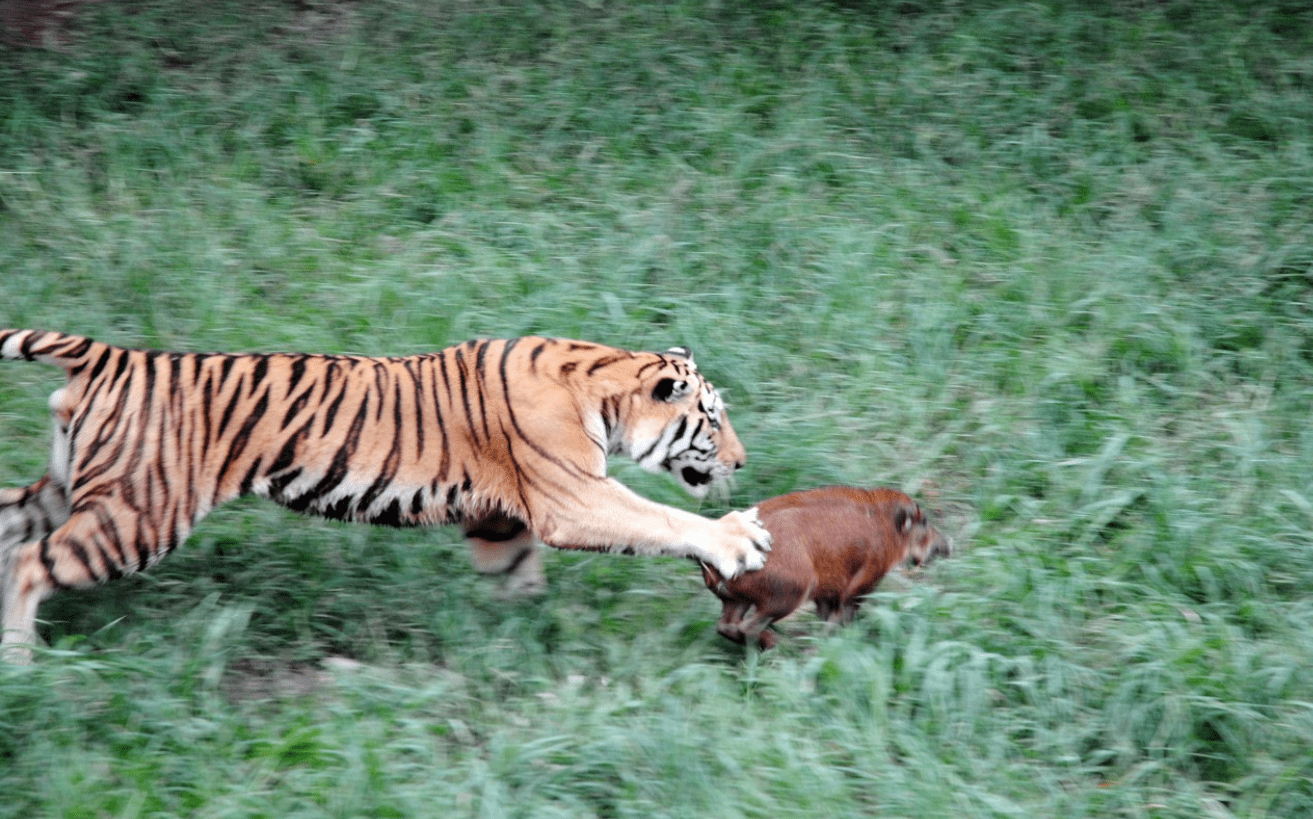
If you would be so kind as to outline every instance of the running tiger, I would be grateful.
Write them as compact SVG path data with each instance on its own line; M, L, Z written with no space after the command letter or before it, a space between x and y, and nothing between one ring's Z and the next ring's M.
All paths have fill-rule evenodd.
M49 472L29 487L0 490L0 597L3 607L1 647L17 662L28 660L38 604L57 590L89 586L148 568L179 544L212 508L241 495L263 496L296 511L330 518L398 526L462 524L480 571L508 573L523 588L544 583L535 538L553 547L696 558L729 577L762 567L771 540L751 509L714 520L645 500L606 475L608 453L625 453L649 471L670 473L695 498L742 466L746 457L715 389L701 376L685 348L659 353L632 352L591 343L535 337L469 341L433 354L386 358L301 354L191 354L124 349L74 335L30 330L0 330L0 357L62 366L69 380L49 398L55 429Z

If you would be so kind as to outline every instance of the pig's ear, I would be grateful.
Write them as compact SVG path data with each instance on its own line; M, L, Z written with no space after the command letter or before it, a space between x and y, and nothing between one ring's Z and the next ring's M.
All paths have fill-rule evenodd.
M913 523L913 517L905 508L900 508L895 515L895 528L900 532L905 534L910 531Z

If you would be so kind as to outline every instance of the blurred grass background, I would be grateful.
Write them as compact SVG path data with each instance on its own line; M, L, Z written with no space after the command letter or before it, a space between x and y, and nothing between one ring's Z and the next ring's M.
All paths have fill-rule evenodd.
M617 462L616 474L647 497L713 515L789 490L836 482L898 486L916 495L958 541L959 554L910 580L890 578L851 628L827 632L808 615L787 625L780 650L748 655L714 635L718 605L685 562L551 553L544 600L499 603L451 530L416 532L333 525L246 501L212 514L185 546L149 574L44 604L42 634L53 647L30 668L0 668L0 816L1067 817L1304 817L1313 812L1313 442L1307 424L1313 375L1313 14L1299 2L839 2L206 2L109 0L79 8L56 48L0 50L0 325L56 328L122 344L168 349L412 353L478 337L541 333L655 350L686 343L725 396L751 458L730 498L697 506L671 483ZM27 484L43 471L54 369L7 362L0 373L0 483Z

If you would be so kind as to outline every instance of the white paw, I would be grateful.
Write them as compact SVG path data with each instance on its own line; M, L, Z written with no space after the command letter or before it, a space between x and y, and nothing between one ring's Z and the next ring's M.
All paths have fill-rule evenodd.
M725 578L733 578L746 571L754 571L762 568L766 561L766 552L770 551L771 535L761 526L756 508L732 512L717 521L724 531L713 554L703 558L709 563Z
M757 533L755 542L759 550L766 552L771 551L772 536L764 527L760 518L758 508L754 506L740 513L755 529Z

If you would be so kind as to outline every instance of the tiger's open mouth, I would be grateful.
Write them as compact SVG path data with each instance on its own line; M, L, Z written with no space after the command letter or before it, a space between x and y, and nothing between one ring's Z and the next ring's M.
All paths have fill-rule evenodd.
M713 480L713 475L690 466L684 466L680 473L682 479L685 484L696 487L711 483Z

